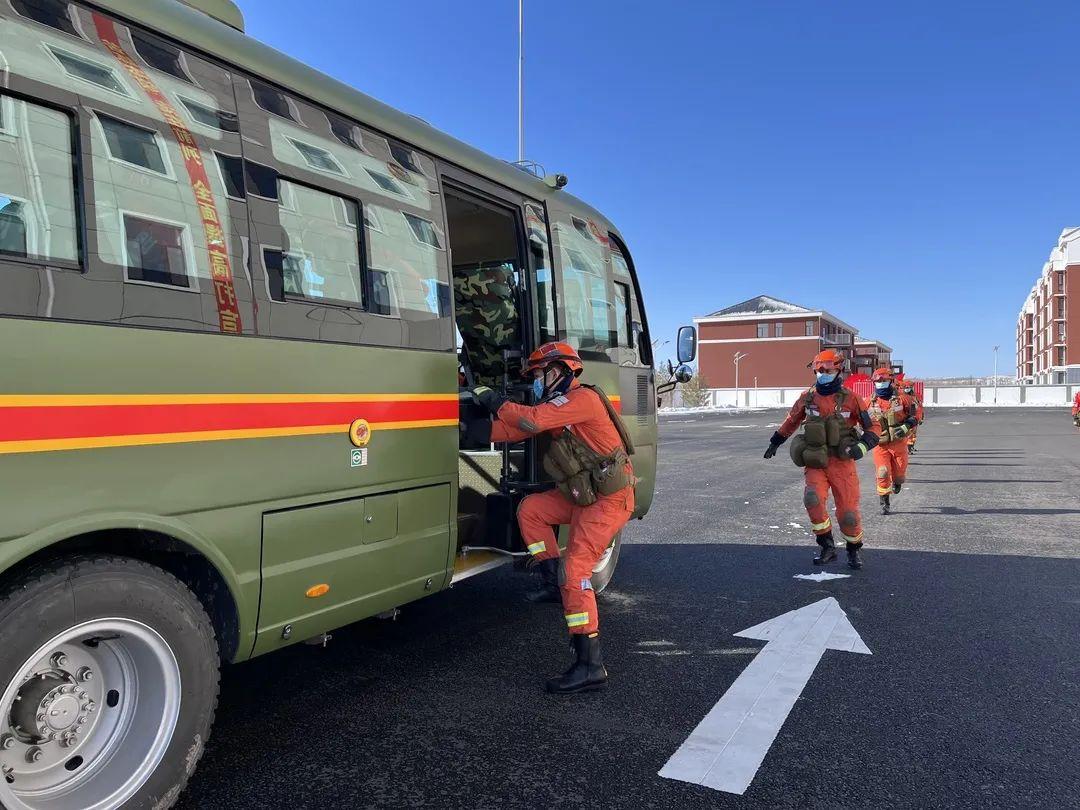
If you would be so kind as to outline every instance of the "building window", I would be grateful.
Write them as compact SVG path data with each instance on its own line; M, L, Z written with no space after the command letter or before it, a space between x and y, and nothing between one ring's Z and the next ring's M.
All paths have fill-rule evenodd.
M183 288L191 288L192 274L188 264L189 258L184 246L186 226L157 221L131 214L123 214L125 261L128 280L145 282Z
M403 186L389 176L365 167L367 172L378 186L384 191L393 194L404 197L409 197L408 193Z
M125 96L129 95L126 89L117 76L116 72L111 68L50 46L49 50L67 74L73 78L92 83L103 88Z
M344 220L359 223L359 206L355 201L282 179L279 183L279 198L292 202L289 209L282 208L279 212L285 243L281 252L281 291L287 296L357 305L361 304L360 277L359 230L357 226L343 228L337 210L343 206L349 211Z
M298 119L293 112L288 100L284 94L268 85L253 79L249 79L255 103L264 110L280 117L299 123Z
M167 175L166 165L162 154L161 145L156 133L98 113L98 118L104 131L107 147L112 158L163 175Z
M774 325L774 337L782 337L783 333L783 324L779 322Z
M208 106L182 96L178 96L180 101L191 117L197 123L212 128L228 132L239 132L237 116L233 113L222 111Z
M0 94L0 109L4 113L3 127L7 135L15 139L16 145L0 164L0 253L27 258L75 262L79 260L78 237L78 210L75 203L71 120L67 114Z
M423 244L439 249L443 248L434 224L430 221L409 213L402 212L409 225L416 239Z
M389 146L390 152L394 160L404 168L413 172L422 173L413 151L399 144L393 142L389 142Z
M813 337L816 333L815 322L811 320L805 321L805 336Z
M151 35L135 29L131 29L131 37L136 51L146 64L151 67L187 82L191 81L182 63L180 50L158 38Z
M0 196L0 254L26 257L28 253L27 228L27 220L24 203L15 201L8 197Z
M333 174L340 176L345 176L345 171L330 152L320 147L290 138L290 142L300 154L309 167L317 171Z
M769 325L766 323L762 323L757 325L757 338L767 338L769 334Z
M358 127L345 119L332 115L328 114L327 117L332 133L341 143L357 150L363 151L362 140Z
M12 6L18 15L74 36L80 36L72 21L70 14L70 5L60 0L12 0Z
M244 180L244 169L243 160L238 157L219 154L215 153L227 196L242 200L246 199Z

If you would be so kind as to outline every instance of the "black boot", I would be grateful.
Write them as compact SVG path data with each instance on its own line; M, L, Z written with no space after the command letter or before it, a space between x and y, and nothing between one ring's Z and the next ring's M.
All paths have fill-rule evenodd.
M900 483L894 483L893 489L893 493L895 494L899 494L900 493L902 488L902 484Z
M890 501L890 494L884 494L879 496L880 504L881 508L881 512L884 516L890 514L890 510L891 506Z
M817 536L816 540L821 548L819 552L813 559L813 565L823 565L836 560L837 554L834 539L831 532Z
M573 665L560 677L549 679L546 685L547 692L554 694L570 694L601 689L605 687L608 675L601 658L600 646L598 633L590 634L573 634L572 639L576 659Z
M863 544L861 542L847 542L847 546L848 566L853 569L861 569L863 565L859 552Z
M540 580L538 589L526 595L527 600L534 603L554 603L561 602L561 595L559 585L559 558L556 557L539 561L535 566Z

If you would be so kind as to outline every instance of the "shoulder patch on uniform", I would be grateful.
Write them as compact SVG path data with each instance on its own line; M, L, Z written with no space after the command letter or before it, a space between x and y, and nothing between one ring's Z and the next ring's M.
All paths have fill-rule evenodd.
M556 407L561 407L569 402L569 399L565 395L561 395L556 397L548 402Z

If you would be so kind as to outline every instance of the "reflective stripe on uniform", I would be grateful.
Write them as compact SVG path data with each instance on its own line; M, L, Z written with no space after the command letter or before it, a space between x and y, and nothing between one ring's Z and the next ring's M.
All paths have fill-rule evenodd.
M862 532L856 537L851 537L845 534L841 533L842 538L848 543L861 543L863 538L863 533Z
M589 622L589 612L580 612L582 613L565 614L566 621L569 628L577 627L587 625Z
M533 555L537 555L544 552L546 549L546 545L544 541L539 541L539 542L528 544L527 547L528 552Z
M879 485L877 488L877 494L882 495L888 494L892 493L892 487L887 486L883 487Z
M816 532L831 529L831 521L828 517L821 523L816 523L812 524L812 531Z

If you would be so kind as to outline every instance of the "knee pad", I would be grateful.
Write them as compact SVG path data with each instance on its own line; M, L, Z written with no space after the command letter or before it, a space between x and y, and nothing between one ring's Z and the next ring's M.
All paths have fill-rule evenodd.
M841 527L845 529L854 528L858 523L858 518L857 513L851 510L847 510L839 516L839 520Z
M879 466L877 469L877 478L884 478L888 476L889 472L888 468L885 466Z
M807 488L804 492L803 501L804 506L809 508L819 506L821 502L820 498L815 490L811 488Z

